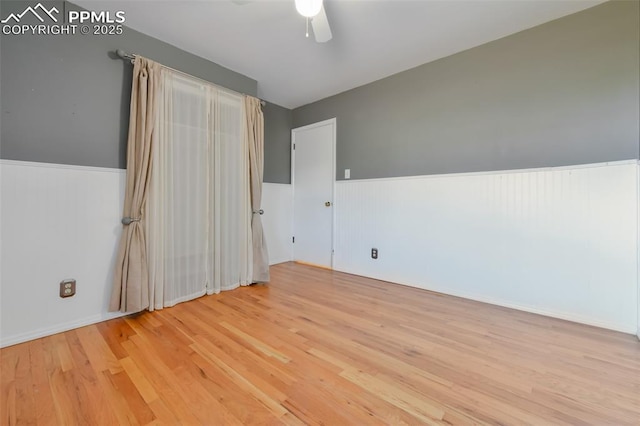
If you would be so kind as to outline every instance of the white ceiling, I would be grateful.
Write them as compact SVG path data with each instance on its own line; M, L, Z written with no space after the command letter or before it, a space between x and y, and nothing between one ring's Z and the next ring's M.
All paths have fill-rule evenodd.
M288 108L294 108L511 34L599 4L604 0L410 0L325 0L325 8L333 33L333 39L325 44L317 44L312 37L305 39L305 20L295 11L294 0L256 0L240 5L228 0L173 1L161 0L109 1L80 0L74 2L86 8L97 10L125 10L127 26L164 41L257 80L259 97Z

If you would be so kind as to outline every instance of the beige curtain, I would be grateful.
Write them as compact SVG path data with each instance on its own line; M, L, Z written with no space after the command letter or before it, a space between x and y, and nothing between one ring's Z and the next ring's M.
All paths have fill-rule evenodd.
M144 220L145 206L149 191L149 181L151 176L153 141L155 137L154 130L160 81L160 65L145 58L136 57L134 64L127 152L127 175L123 216L123 227L119 249L116 260L114 283L110 304L110 311L136 312L149 308L149 283Z
M266 241L264 237L260 213L262 192L262 186L264 162L264 118L259 99L245 95L246 135L248 139L250 171L250 188L252 211L253 211L251 223L252 232L253 258L253 282L268 282L270 278L269 271L269 262Z

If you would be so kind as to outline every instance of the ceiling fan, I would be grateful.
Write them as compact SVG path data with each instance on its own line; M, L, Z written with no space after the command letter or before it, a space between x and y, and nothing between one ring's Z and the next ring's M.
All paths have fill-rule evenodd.
M306 35L308 38L308 24L310 18L314 35L317 42L322 43L329 41L332 37L331 31L325 10L323 4L323 0L295 0L296 9L298 13L307 19L307 31Z
M316 42L321 43L325 43L332 39L332 33L324 7L323 0L295 0L295 7L299 14L306 18L307 22L307 29L306 36L309 37L308 25L310 21ZM234 4L243 5L251 3L255 0L231 0Z

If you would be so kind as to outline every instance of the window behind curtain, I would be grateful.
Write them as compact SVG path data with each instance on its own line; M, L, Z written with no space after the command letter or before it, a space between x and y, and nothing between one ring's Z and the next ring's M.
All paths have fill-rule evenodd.
M230 93L178 74L167 71L164 76L165 82L163 100L159 113L158 150L154 153L153 176L149 202L148 246L150 263L150 279L154 287L153 301L156 309L249 283L250 279L250 216L247 150L244 146L244 120L241 96Z

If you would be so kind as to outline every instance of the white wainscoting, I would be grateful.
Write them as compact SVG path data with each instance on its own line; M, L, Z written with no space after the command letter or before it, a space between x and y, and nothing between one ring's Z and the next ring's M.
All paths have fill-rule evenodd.
M121 230L120 222L126 174L125 170L0 160L0 193L1 197L0 218L1 245L0 278L0 346L2 347L113 318L123 314L107 312L113 274L113 265ZM291 185L265 183L263 198L263 222L272 264L291 260L292 193ZM59 298L59 281L74 277L77 281L77 292L74 297L63 299Z
M1 212L0 222L2 253L0 279L1 305L0 346L6 346L116 317L122 314L108 312L108 306L114 259L121 227L120 223L125 177L123 170L23 162L2 160L0 164ZM59 281L74 277L77 281L77 291L74 297L63 299L59 297Z
M293 215L292 209L293 197L292 185L288 184L264 183L263 187L262 208L264 211L262 218L265 235L267 242L270 265L291 261L293 257L292 237Z
M334 267L342 271L626 332L636 333L638 324L638 185L636 160L594 165L506 172L465 174L336 182L336 233ZM379 249L379 260L370 259L371 247Z
M334 266L339 270L636 334L638 325L638 187L636 161L568 168L336 182L336 234ZM119 316L107 311L114 258L119 236L125 172L121 170L1 160L0 165L0 239L1 243L0 286L0 346L5 346ZM292 260L292 185L264 183L263 222L272 264ZM66 277L78 280L77 296L65 300L58 297L58 283ZM370 259L370 248L379 248L379 260Z

